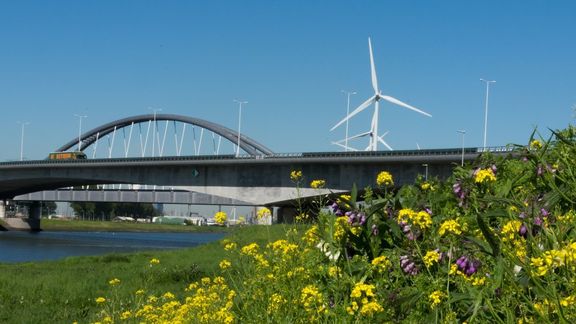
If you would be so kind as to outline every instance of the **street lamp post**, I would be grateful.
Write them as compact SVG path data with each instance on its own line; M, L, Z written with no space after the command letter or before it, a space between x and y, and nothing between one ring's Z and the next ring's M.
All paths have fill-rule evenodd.
M457 130L457 134L458 133L462 135L462 149L461 162L461 166L465 165L464 164L464 139L466 132L465 130Z
M157 113L158 112L163 110L160 108L147 108L153 111L153 130L152 149L152 157L156 156L155 155L155 145L157 133L156 117Z
M74 116L78 117L79 119L79 124L78 147L78 151L81 151L81 141L82 123L82 119L88 117L85 115L81 115L75 114Z
M425 181L427 181L428 175L428 164L423 164L421 165L425 167Z
M341 92L347 95L347 112L346 116L350 115L349 114L350 102L350 96L356 94L356 92L355 91L349 92L350 91L341 90ZM345 137L345 151L348 151L348 145L349 123L348 125L349 120L347 118L346 122Z
M487 129L488 108L489 91L489 87L490 83L494 83L497 81L493 80L486 80L481 78L480 81L485 82L486 84L486 89L485 108L484 128L483 148L486 149Z
M241 122L242 106L243 104L247 104L249 102L245 101L242 101L235 99L233 101L239 104L239 109L238 128L237 148L236 151L236 157L238 157L240 153L240 149L241 133Z
M24 130L25 126L31 124L28 122L22 122L21 125L21 135L20 152L20 161L23 161L24 143Z

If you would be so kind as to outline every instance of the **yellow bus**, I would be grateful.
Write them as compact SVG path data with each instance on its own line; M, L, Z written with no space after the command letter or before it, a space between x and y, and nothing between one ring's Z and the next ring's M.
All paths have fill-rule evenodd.
M86 159L87 157L85 153L81 151L73 151L69 152L53 152L49 154L48 159L51 160L73 160Z

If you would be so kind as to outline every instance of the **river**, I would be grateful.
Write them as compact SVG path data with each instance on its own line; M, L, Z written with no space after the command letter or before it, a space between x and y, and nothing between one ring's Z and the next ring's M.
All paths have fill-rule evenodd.
M221 239L226 234L220 233L172 233L128 232L87 232L43 231L34 233L13 231L0 232L0 263L7 263L52 260L61 259L70 256L98 255L110 253L121 253L145 250L161 250L191 247Z

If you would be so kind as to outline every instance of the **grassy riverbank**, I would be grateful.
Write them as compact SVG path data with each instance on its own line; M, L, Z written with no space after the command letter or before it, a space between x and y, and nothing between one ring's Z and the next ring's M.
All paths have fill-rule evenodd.
M42 230L53 231L104 231L127 232L191 232L195 233L220 232L230 232L233 228L217 226L190 226L148 223L124 222L98 221L73 220L41 219L41 226Z
M117 278L123 283L114 290L115 298L129 301L137 290L145 289L147 294L161 294L168 291L179 293L190 283L204 276L213 275L218 268L218 263L224 256L224 251L218 241L195 248L165 251L144 252L129 254L112 254L103 256L83 257L71 257L58 261L12 264L0 264L0 323L71 323L75 321L82 323L89 321L87 317L97 313L99 308L94 301L97 297L110 295L110 279ZM279 225L269 227L252 226L230 229L229 238L240 244L257 242L263 245L280 237L284 237L287 227ZM66 222L79 226L66 227L57 221L48 221L43 224L45 229L79 230L83 228L91 230L109 230L114 227L108 222L90 222L106 226L96 229L94 224L84 224L73 222ZM167 230L168 225L144 227L144 229ZM158 259L160 264L150 264L151 259ZM128 224L149 226L153 224ZM187 229L192 226L180 226Z

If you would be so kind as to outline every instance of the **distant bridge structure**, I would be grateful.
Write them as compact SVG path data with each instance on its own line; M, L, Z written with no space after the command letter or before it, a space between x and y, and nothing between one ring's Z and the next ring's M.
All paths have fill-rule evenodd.
M88 131L58 148L55 152L74 151L84 151L89 158L142 157L218 155L235 153L238 142L238 132L224 126L198 118L171 114L146 114L126 118L113 121ZM270 155L274 153L262 144L243 134L240 134L240 147L244 154L255 156Z
M4 200L16 199L41 201L63 193L50 191L63 188L96 185L120 184L130 186L135 184L174 187L177 191L165 197L173 203L180 199L191 201L208 201L213 204L234 204L260 206L275 206L285 209L278 214L285 218L294 213L290 209L295 198L306 197L349 191L353 185L363 188L374 185L378 172L385 170L393 173L396 185L411 183L419 176L424 175L444 179L451 175L454 167L464 161L470 162L487 151L496 154L512 154L511 147L445 149L363 152L317 152L286 154L276 154L263 145L244 135L240 135L240 147L244 154L236 154L238 135L236 131L214 123L191 117L163 114L149 114L117 120L91 130L60 147L57 151L77 150L92 151L91 158L84 160L48 160L4 162L0 164L0 218L4 217ZM70 192L75 200L106 200L111 197L109 191L97 192ZM118 190L117 201L147 201L146 195ZM301 170L307 179L297 191L289 175L293 170ZM314 179L326 179L326 187L322 190L310 188L307 183ZM38 202L32 204L30 215L39 215ZM169 133L173 134L174 144L170 150L166 144ZM222 151L222 138L229 145L230 151ZM16 197L36 192L44 192L26 197ZM115 145L117 137L121 137L121 146ZM96 153L104 146L103 156ZM186 134L192 142L186 142ZM150 199L159 199L158 195Z

